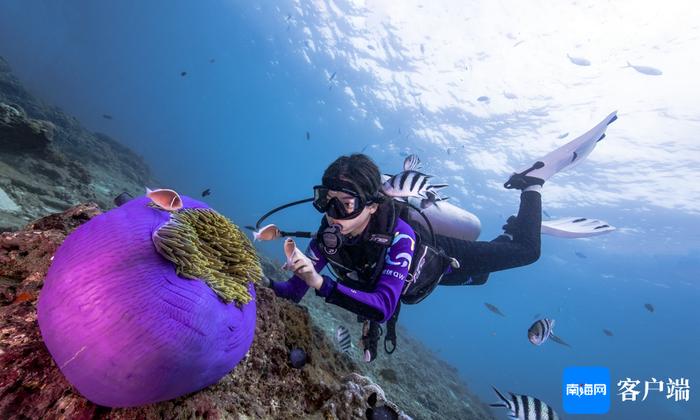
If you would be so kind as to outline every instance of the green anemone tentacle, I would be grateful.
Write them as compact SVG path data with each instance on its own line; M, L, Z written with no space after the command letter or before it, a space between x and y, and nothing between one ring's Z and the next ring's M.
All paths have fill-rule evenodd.
M257 282L262 278L263 274L257 254L251 242L243 232L228 219L212 209L184 209L171 213L170 220L153 233L153 242L158 252L165 258L175 264L177 274L188 279L202 279L214 290L221 299L227 303L234 301L240 304L246 304L252 299L247 287L250 281Z

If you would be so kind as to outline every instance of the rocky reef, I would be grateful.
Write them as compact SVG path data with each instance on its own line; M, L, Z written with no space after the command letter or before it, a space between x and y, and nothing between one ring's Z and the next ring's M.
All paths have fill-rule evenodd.
M369 364L361 362L361 353L356 343L350 353L340 353L333 339L335 329L342 324L350 330L354 344L359 341L361 331L354 315L309 293L298 305L276 297L269 288L257 287L257 321L253 345L238 366L215 385L177 399L141 407L114 409L95 405L81 396L65 379L48 352L39 332L36 309L37 300L54 254L68 234L83 223L112 207L112 198L123 189L140 196L143 185L158 185L143 160L127 149L105 136L83 130L75 119L31 97L10 74L6 63L0 59L0 237L0 419L47 418L88 419L283 419L298 418L321 419L365 419L376 398L378 406L388 406L403 419L491 419L490 410L470 393L455 370L398 326L398 349L390 356L381 351L378 359ZM265 274L276 280L285 280L289 274L280 270L281 263L261 257ZM289 361L291 349L304 354L303 363Z
M143 194L143 186L159 184L151 174L143 159L114 140L103 134L91 132L82 127L76 119L65 114L58 109L44 103L27 92L12 74L6 61L0 56L0 231L10 231L18 229L31 221L47 214L63 211L77 203L91 201L98 203L103 208L109 208L114 197L125 190L134 195Z
M63 376L49 354L40 336L36 315L36 302L53 255L67 235L78 226L102 212L96 203L85 203L40 219L18 231L0 233L0 384L0 418L93 418L122 419L165 418L264 418L365 419L370 395L376 393L380 402L399 412L402 418L431 419L457 418L462 419L491 418L486 408L474 398L460 382L455 369L440 361L405 331L399 329L399 350L390 356L382 355L369 365L359 362L359 355L340 353L329 336L337 324L343 322L357 338L360 333L352 318L339 309L328 311L328 306L310 294L298 305L275 297L271 290L263 287L257 288L258 316L254 344L241 363L218 383L201 391L170 401L136 408L112 409L95 405L80 396ZM294 368L288 359L291 348L303 348L308 356L308 362L300 369ZM263 259L263 268L268 275L279 280L283 275L270 260Z

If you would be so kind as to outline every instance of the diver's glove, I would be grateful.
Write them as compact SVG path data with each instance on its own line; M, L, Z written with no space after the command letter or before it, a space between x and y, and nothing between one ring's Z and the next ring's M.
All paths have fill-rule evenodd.
M375 321L367 320L363 322L363 335L361 341L363 346L364 362L370 362L376 359L377 355L378 342L383 332L379 323Z
M529 176L527 176L528 173L536 169L541 169L545 164L539 161L532 165L533 166L526 170L520 173L514 173L504 184L504 188L509 189L517 189L522 191L529 187L536 185L543 186L545 181L540 178Z

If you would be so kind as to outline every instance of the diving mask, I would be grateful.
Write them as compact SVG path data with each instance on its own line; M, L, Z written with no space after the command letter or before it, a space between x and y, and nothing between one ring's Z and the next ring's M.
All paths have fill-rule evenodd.
M360 214L367 204L372 202L364 200L363 197L354 190L350 188L351 184L346 182L342 182L331 186L321 185L314 186L314 194L313 205L320 213L325 213L332 218L338 220L346 220L355 218ZM337 197L329 197L329 191L335 191L344 193L349 196L341 199Z

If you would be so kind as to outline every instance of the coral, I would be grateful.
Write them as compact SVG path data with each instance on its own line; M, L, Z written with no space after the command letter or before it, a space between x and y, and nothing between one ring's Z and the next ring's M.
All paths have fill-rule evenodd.
M177 275L175 266L156 251L152 241L154 231L171 220L171 213L149 207L149 198L139 197L121 206L93 218L71 233L56 252L37 303L38 323L45 343L59 368L73 386L91 402L110 407L130 407L171 399L212 385L233 369L245 355L253 341L256 308L254 299L241 305L223 303L205 282L199 279L186 279ZM185 207L192 214L212 214L203 203L183 196ZM248 293L254 294L252 283L247 283ZM239 246L240 240L226 245ZM207 236L200 226L198 233Z
M50 145L54 137L55 127L51 122L27 118L26 114L22 108L17 105L12 105L0 102L0 152L7 153L13 153L33 151L42 151Z
M177 274L190 279L202 279L226 302L248 303L251 299L248 287L250 281L258 282L262 277L262 272L257 255L250 241L240 229L223 216L211 209L185 209L172 213L169 220L153 234L153 241L159 253L175 264Z

